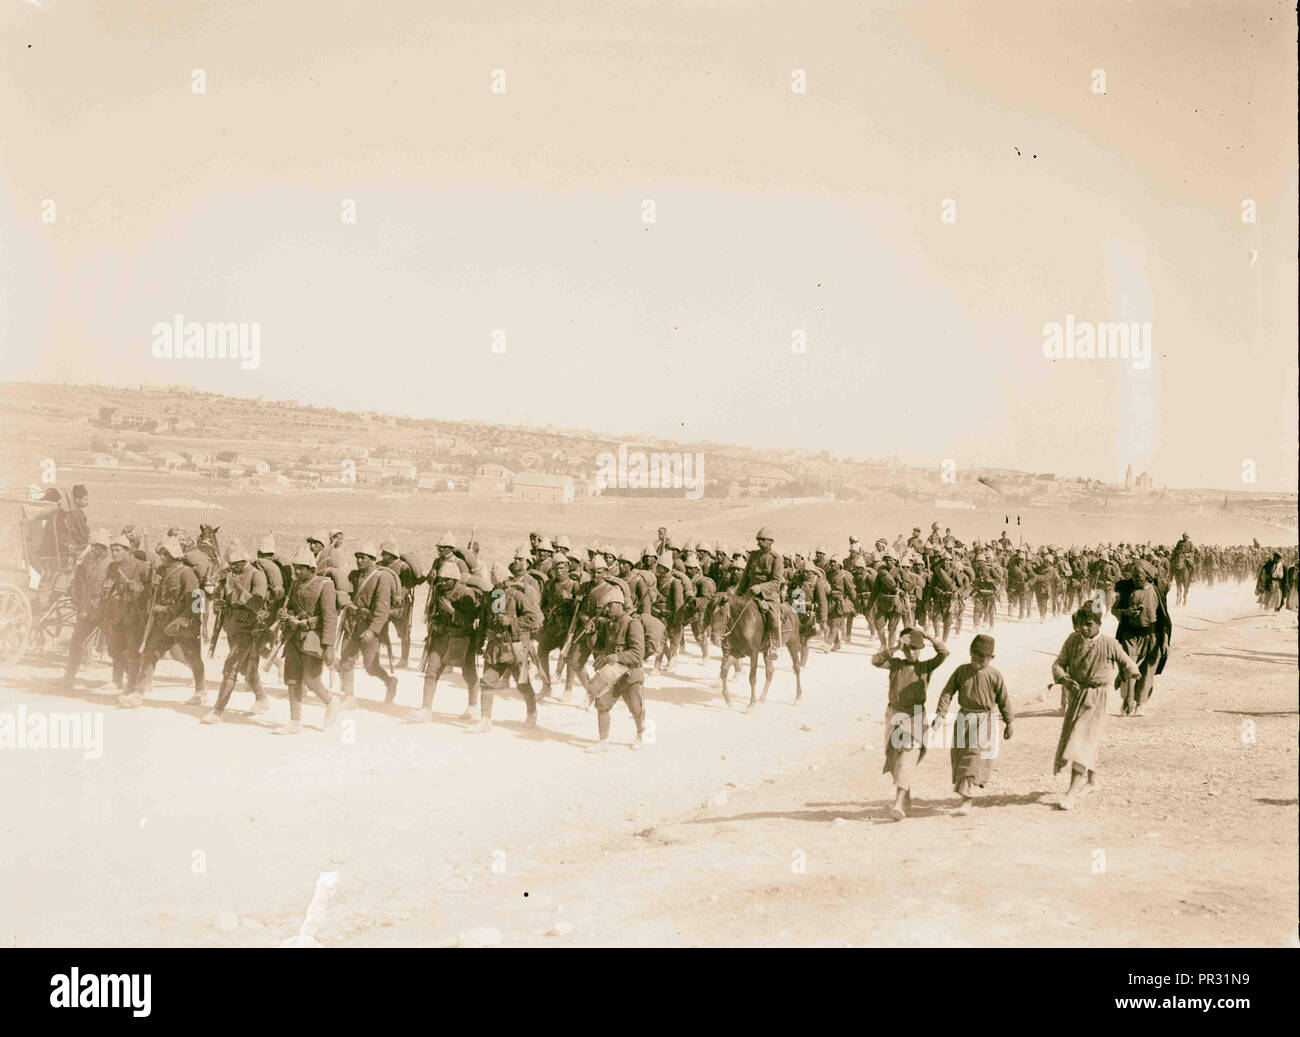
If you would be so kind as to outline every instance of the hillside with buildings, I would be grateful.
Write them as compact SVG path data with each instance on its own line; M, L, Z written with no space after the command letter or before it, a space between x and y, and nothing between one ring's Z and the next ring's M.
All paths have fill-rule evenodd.
M602 476L602 458L624 446L671 462L694 455L707 498L808 499L840 500L880 506L923 505L941 509L1075 509L1092 512L1156 510L1175 507L1272 513L1284 524L1295 525L1296 495L1155 488L1151 474L1130 472L1118 483L1004 469L906 466L896 458L843 457L832 452L770 451L729 444L610 438L588 430L443 421L204 393L180 385L164 388L8 383L0 386L0 412L7 486L34 481L42 461L53 460L61 470L122 470L191 473L229 488L306 490L349 487L382 491L554 503L606 495L681 495L681 489L612 482Z

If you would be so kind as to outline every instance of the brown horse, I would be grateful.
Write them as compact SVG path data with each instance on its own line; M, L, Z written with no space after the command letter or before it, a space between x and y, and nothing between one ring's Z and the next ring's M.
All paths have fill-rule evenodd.
M1187 601L1187 594L1195 575L1195 563L1189 552L1183 552L1172 567L1172 573L1176 586L1176 605L1185 605Z
M746 712L752 712L759 703L765 702L773 677L777 653L782 645L789 651L796 681L796 705L801 699L802 641L796 616L790 606L781 605L781 627L779 645L763 654L765 681L761 697L756 697L756 688L758 657L765 638L764 621L758 606L751 597L731 591L717 597L710 603L711 619L726 618L718 622L723 634L718 640L723 655L720 672L723 696L728 708L731 703L727 685L728 664L736 658L748 658L750 666L750 701Z

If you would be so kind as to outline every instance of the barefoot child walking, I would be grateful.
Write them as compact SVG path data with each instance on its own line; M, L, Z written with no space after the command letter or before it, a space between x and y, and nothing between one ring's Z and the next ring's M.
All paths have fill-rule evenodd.
M987 634L978 634L970 644L970 662L961 664L950 677L937 703L933 726L941 732L954 694L959 705L954 724L954 742L950 751L953 788L962 800L955 813L965 815L970 812L974 799L985 786L992 774L997 745L991 712L996 708L1002 718L1004 739L1011 739L1013 717L1003 675L989 664L994 657L995 640Z
M899 646L884 645L872 660L875 667L889 669L889 682L884 773L890 773L895 786L895 800L889 816L896 821L902 821L911 805L910 788L915 768L925 754L924 737L925 732L924 707L931 675L951 654L944 644L918 628L907 628L901 632ZM919 658L919 651L928 640L936 653L926 661ZM898 647L902 648L903 658L893 656Z
M1072 768L1069 789L1058 805L1061 810L1072 810L1080 798L1100 788L1096 774L1101 732L1106 712L1108 689L1113 686L1117 666L1127 678L1139 677L1139 668L1114 639L1100 633L1101 616L1089 601L1074 613L1074 632L1067 637L1052 668L1053 677L1069 694L1053 772L1058 773L1068 765Z

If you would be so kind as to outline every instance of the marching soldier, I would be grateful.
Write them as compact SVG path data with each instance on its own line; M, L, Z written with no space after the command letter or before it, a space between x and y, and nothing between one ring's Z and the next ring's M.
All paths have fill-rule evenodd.
M693 636L701 649L703 659L707 660L709 656L710 633L705 621L705 614L709 603L716 593L716 585L710 577L704 574L701 561L696 554L688 554L684 562L691 589L688 605L689 620Z
M255 662L271 650L271 643L280 631L276 625L279 612L284 606L286 589L293 576L292 566L282 566L277 557L277 547L273 536L268 534L261 539L253 563L264 575L267 585L266 611L272 617L272 624L264 628L260 637Z
M774 539L768 527L762 527L755 536L759 547L750 552L738 588L738 593L749 593L755 600L763 618L766 637L764 652L771 651L780 644L780 599L785 568L781 557L773 549Z
M317 559L318 570L336 567L345 568L346 555L343 549L344 534L342 530L335 528L329 532L328 545Z
M166 537L158 547L159 567L155 574L154 587L143 642L139 677L134 690L117 697L118 704L126 708L138 708L151 688L153 674L158 660L174 646L179 646L193 676L195 694L185 705L204 705L206 696L204 665L200 640L202 608L194 609L201 601L199 579L194 570L182 561L184 551L175 537Z
M384 541L380 546L380 564L392 571L396 577L399 596L390 615L390 622L398 635L401 647L401 655L397 666L402 669L408 669L411 644L411 630L415 589L421 579L409 563L402 558L395 543L391 541Z
M459 567L449 558L441 564L431 590L426 616L426 646L421 668L424 675L422 705L415 717L422 722L432 719L432 705L439 677L448 666L460 666L468 691L468 703L460 718L472 719L472 708L478 704L479 695L475 659L477 644L476 626L481 610L481 592L464 584Z
M301 715L304 684L325 703L324 729L331 727L337 718L338 702L321 679L322 667L335 665L334 648L338 625L335 588L332 580L316 571L316 558L308 547L302 547L293 559L292 581L279 616L283 628L284 676L290 703L290 721L274 730L277 735L301 734Z
M343 709L356 709L354 685L356 660L360 657L367 673L383 682L386 690L385 703L390 705L394 701L398 685L397 678L382 668L379 661L380 636L387 627L397 579L391 570L377 565L378 552L373 543L367 541L358 548L354 555L358 567L353 573L353 589L344 620L343 642L340 662L341 687L344 697Z
M69 691L73 689L85 644L98 631L105 616L110 564L109 537L107 530L100 530L88 535L88 547L77 562L71 581L69 594L76 608L77 616L69 644L62 686Z
M152 567L133 552L128 536L119 533L110 540L109 588L103 624L109 652L113 662L113 686L124 692L133 691L138 676L140 661L140 646L146 623L149 588L152 578Z
M627 705L636 726L636 738L631 748L638 750L644 747L645 718L642 692L645 649L644 631L640 618L625 612L626 603L621 590L613 586L606 585L599 589L597 603L600 613L594 647L594 663L596 672L589 689L597 710L598 742L593 751L605 752L609 750L610 712L615 702L621 698Z
M201 719L204 724L220 723L240 675L244 676L256 699L250 714L259 715L270 709L259 675L260 649L269 617L267 606L268 593L266 576L260 567L249 564L247 551L237 542L229 550L227 568L218 580L216 599L220 626L227 634L228 652L224 665L221 685L214 708ZM212 650L215 650L217 636L214 632Z
M802 648L800 665L806 664L813 637L825 629L829 619L829 604L822 581L816 569L800 556L788 588L789 599L800 625Z
M471 730L477 733L490 732L495 691L507 687L512 676L526 704L525 728L535 728L537 724L536 696L531 683L528 641L541 626L542 616L537 603L519 578L511 579L509 572L495 564L491 573L493 588L482 603L479 623L484 632L483 645L484 670L480 683L480 720Z
M851 629L855 611L855 585L851 574L841 566L838 558L832 557L827 561L828 613L831 639L830 652L838 651L842 643L849 643L851 639Z
M675 559L670 551L665 551L659 557L656 563L655 586L656 594L650 613L664 623L665 635L660 657L656 659L656 669L662 669L671 665L678 646L678 639L681 635L686 602L685 593L682 583L673 571Z
M539 660L548 682L550 678L550 654L554 649L563 649L573 619L579 585L570 574L569 559L564 555L555 555L550 575L543 589L541 608L544 617L537 644ZM566 695L572 690L572 674L566 672Z
M596 591L606 584L607 569L602 555L592 559L590 577L584 582L580 583L575 593L577 602L575 618L571 620L572 638L565 637L570 646L564 660L566 685L563 701L570 701L572 689L571 677L576 677L586 690L588 682L584 666L590 656L592 641L599 612Z

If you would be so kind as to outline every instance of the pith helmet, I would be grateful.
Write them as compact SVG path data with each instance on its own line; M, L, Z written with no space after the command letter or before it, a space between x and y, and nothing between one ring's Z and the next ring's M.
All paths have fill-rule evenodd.
M437 542L437 547L449 547L453 548L457 546L453 534L449 530L444 532Z
M277 551L275 540L273 535L268 534L262 538L259 543L258 550L259 554L263 554L274 555Z
M674 560L672 554L665 550L657 559L657 565L670 569L672 569Z
M756 540L761 540L765 539L771 541L775 539L769 527L761 527L756 534Z
M696 554L692 552L687 554L684 559L684 564L687 569L694 568L700 568L700 562Z
M292 564L296 566L304 566L315 569L316 559L310 548L304 545L297 550L292 560Z
M227 562L231 564L242 561L244 562L248 561L248 553L241 543L236 542L230 546L227 558Z
M172 558L179 559L183 556L183 551L176 537L172 536L167 536L158 546L159 553L165 553Z
M387 540L381 543L380 548L381 554L387 554L396 557L400 554L394 541Z
M89 540L91 544L98 544L107 548L110 544L110 532L106 529L99 529L93 532Z
M373 541L364 541L354 552L354 556L367 556L373 559L378 558L378 552Z
M131 545L130 541L126 535L122 533L118 533L113 536L109 542L109 546L119 546L130 549Z

